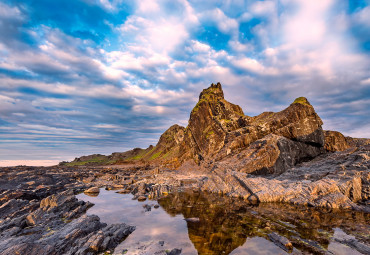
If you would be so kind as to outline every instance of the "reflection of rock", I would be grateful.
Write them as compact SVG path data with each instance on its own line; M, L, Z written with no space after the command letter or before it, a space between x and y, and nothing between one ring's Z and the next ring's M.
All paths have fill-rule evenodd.
M151 206L147 204L143 205L143 207L145 212L150 211L151 211Z
M141 202L146 200L147 198L144 196L140 196L136 199Z
M167 255L180 255L182 251L183 250L179 249L176 248L172 250L168 252L167 251Z
M200 219L196 217L192 218L185 218L185 221L190 222L191 222L195 223L200 221Z
M294 249L292 243L285 237L281 236L274 232L269 234L268 235L268 236L272 242L273 242L283 249L287 251Z
M252 207L242 200L203 193L173 193L159 200L160 205L171 215L182 214L185 219L199 218L199 222L195 223L191 221L187 223L189 237L199 254L228 254L239 246L243 245L248 237L258 236L279 243L288 250L292 249L291 245L300 250L307 252L320 253L325 252L333 234L333 228L340 227L349 234L355 236L360 241L365 243L370 241L369 237L365 234L369 226L367 214L359 212L336 212L326 213L316 209L298 206L275 204L262 204Z

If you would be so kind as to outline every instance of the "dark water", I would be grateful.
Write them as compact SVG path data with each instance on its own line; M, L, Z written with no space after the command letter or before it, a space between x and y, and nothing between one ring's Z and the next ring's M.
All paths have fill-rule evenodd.
M127 254L154 254L155 251L182 248L182 254L275 254L303 253L361 254L360 252L341 241L353 239L369 244L370 238L370 219L369 214L358 212L345 212L323 211L316 209L278 204L261 204L257 206L248 205L242 200L229 198L211 194L186 192L171 194L158 201L159 206L156 210L153 206L157 201L150 201L140 202L133 200L131 194L120 194L102 189L98 197L90 197L84 194L77 195L79 199L88 200L96 205L88 210L88 214L96 214L106 223L125 223L136 226L136 230L116 248L114 254L122 254L122 251L127 250ZM294 250L285 250L269 240L268 234L274 232L288 238L293 244ZM142 205L150 205L152 210L146 211ZM185 221L184 218L195 218L200 220ZM163 247L158 243L164 241Z

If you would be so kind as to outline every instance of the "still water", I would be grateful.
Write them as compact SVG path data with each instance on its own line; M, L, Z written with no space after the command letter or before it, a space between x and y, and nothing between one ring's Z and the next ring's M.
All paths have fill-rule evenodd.
M96 204L86 213L98 215L102 221L109 224L120 223L136 226L136 230L115 249L114 254L163 254L175 248L183 249L181 254L233 254L299 254L303 253L324 254L364 254L362 249L354 246L348 240L353 240L368 244L370 240L370 214L358 212L341 212L325 211L304 207L276 204L261 204L257 206L248 205L243 200L233 199L212 194L191 192L184 192L171 194L157 201L148 200L143 202L132 200L133 194L119 194L101 189L99 195L95 197L79 194L78 198ZM290 250L283 249L269 239L268 234L273 232L288 238L293 244L294 248Z

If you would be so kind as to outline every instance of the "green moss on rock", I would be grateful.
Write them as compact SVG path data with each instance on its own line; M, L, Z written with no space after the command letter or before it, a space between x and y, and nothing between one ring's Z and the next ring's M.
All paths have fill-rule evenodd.
M304 105L310 105L310 104L307 99L308 98L303 97L299 97L295 99L293 103L294 104L296 103Z

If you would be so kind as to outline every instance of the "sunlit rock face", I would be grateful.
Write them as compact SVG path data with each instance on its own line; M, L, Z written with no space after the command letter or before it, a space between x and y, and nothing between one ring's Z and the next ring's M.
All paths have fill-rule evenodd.
M240 106L232 104L225 100L222 88L220 83L217 83L202 91L199 97L199 101L193 109L191 113L188 125L185 131L185 136L181 147L180 156L184 159L191 158L198 162L204 159L212 157L223 147L227 133L238 128L239 128L238 119L244 115L244 114Z
M212 168L216 162L235 170L257 174L278 174L301 162L315 157L324 151L325 138L322 128L322 121L306 98L298 98L287 108L280 112L266 112L254 117L246 116L240 107L225 100L221 84L217 83L202 91L197 104L192 110L187 128L185 129L183 142L181 143L178 157L180 162L191 160L206 169Z
M212 84L200 93L198 102L191 112L187 128L177 125L173 125L162 134L156 146L151 146L146 149L135 149L127 152L113 154L109 156L93 155L85 160L88 164L106 162L110 163L135 162L155 164L172 168L193 169L197 168L207 171L211 171L216 168L230 169L236 171L253 174L276 175L281 174L298 164L312 159L325 152L343 151L349 147L350 138L346 138L338 132L332 131L323 131L322 127L323 123L313 107L305 97L299 97L285 109L279 112L265 112L253 117L244 115L243 111L240 106L228 102L224 97L224 92L220 83ZM80 158L72 162L79 165L84 163Z

